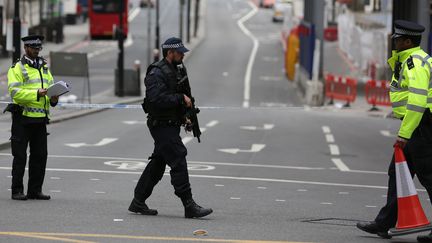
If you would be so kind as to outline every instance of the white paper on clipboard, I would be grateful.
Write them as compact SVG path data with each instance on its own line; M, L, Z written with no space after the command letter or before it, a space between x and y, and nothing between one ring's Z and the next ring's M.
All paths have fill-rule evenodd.
M51 98L53 96L60 96L70 91L69 85L65 82L63 81L59 81L55 83L48 87L47 91L47 95Z

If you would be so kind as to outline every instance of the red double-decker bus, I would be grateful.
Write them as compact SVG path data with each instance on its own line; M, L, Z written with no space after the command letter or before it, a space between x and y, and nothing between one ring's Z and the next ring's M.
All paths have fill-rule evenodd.
M120 11L123 11L123 33L126 38L128 31L128 0L88 0L88 12L89 22L90 36L92 39L97 38L112 38L114 35L115 28L119 26L119 15Z

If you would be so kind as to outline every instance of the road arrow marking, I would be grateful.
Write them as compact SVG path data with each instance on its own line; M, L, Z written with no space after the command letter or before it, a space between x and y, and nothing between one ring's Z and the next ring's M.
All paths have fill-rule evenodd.
M253 153L261 151L266 145L264 144L252 144L251 149L249 150L242 150L238 148L222 149L218 149L219 151L227 153L236 154L239 152L242 152Z
M270 129L274 128L274 124L264 124L262 128L261 127L251 126L243 126L239 127L242 129L249 130L272 130Z
M88 147L97 147L106 145L115 141L119 139L116 138L103 138L101 141L95 144L79 143L68 143L64 145L76 148L85 146Z

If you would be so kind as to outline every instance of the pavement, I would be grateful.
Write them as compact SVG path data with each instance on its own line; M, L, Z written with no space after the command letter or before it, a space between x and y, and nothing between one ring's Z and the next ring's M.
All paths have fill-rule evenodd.
M65 25L64 30L64 42L58 44L49 42L44 44L44 48L41 55L49 55L49 52L64 51L77 51L83 42L88 41L88 22L73 25ZM337 42L324 44L324 71L330 72L341 75L358 75L358 73L354 72L352 66L337 47ZM391 110L387 106L377 112L367 112L372 107L365 101L364 97L359 97L352 103L350 108L343 108L343 103L335 102L335 105L319 107L332 112L351 112L363 114L370 116L387 117ZM129 96L119 97L114 95L114 88L111 82L106 82L107 87L103 92L92 94L92 104L127 104L136 103L142 101L143 97L127 97ZM101 111L105 109L71 109L51 108L51 118L50 122L54 123ZM5 149L10 147L10 135L11 117L9 113L4 114L0 113L0 149ZM7 58L0 58L0 94L7 93L7 80L6 73L12 62L11 56ZM196 38L192 38L190 43L186 44L191 51L189 55L193 54L193 50L198 46L205 36L205 17L203 17L200 25L201 27ZM0 107L3 111L6 102L10 101L10 97L0 97ZM145 94L144 85L141 84L142 94Z

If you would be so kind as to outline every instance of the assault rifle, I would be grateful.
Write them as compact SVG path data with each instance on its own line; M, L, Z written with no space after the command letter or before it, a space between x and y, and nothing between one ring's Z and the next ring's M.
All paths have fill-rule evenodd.
M192 131L193 135L193 136L197 138L199 143L200 143L200 139L201 133L198 119L197 114L201 111L195 105L195 100L193 96L192 98L190 85L189 81L186 68L185 67L182 62L182 64L178 65L179 77L180 78L178 82L177 83L178 90L183 93L191 99L192 106L190 108L186 108L185 115L185 117L191 121L191 124L186 124L186 128L185 126L186 131Z

